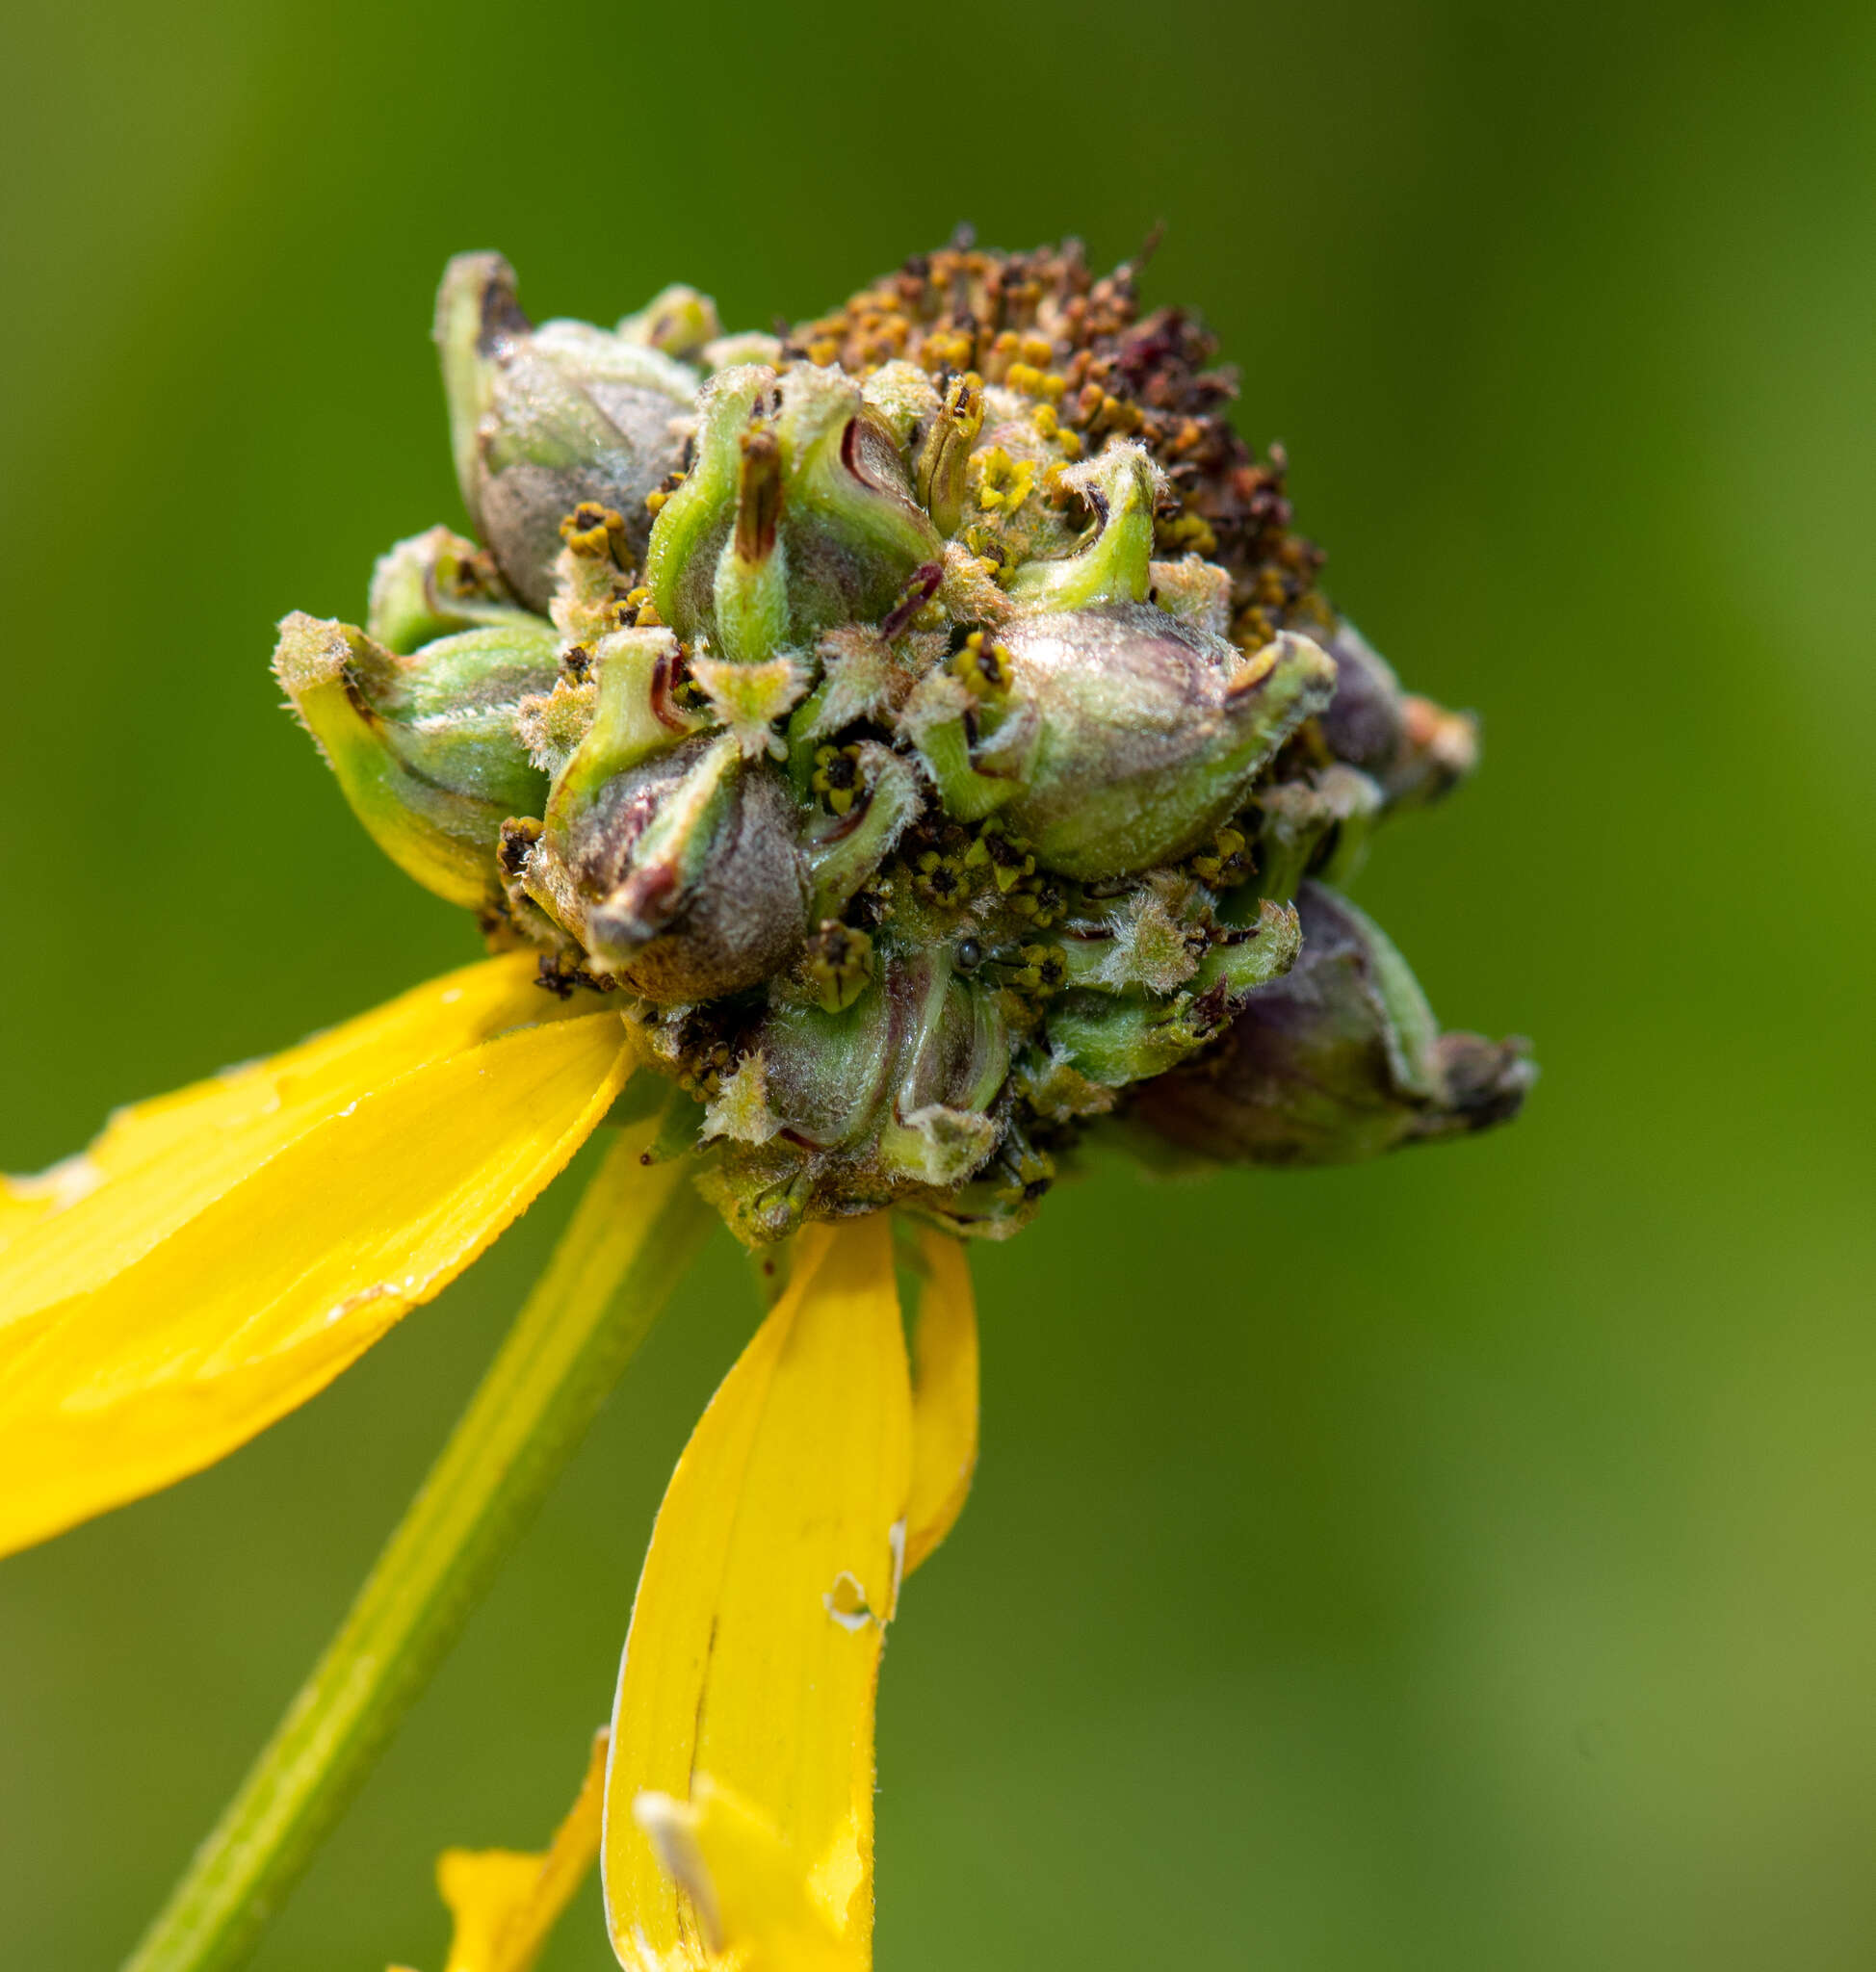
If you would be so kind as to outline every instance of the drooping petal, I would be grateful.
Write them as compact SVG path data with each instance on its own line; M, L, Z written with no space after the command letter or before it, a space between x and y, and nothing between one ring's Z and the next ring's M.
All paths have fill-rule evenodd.
M102 1281L79 1265L80 1292L27 1295L0 1327L0 1554L24 1545L211 1464L319 1390L412 1307L436 1295L532 1201L596 1126L630 1073L636 1049L616 1016L602 1012L526 1028L409 1070L315 1123ZM48 1232L85 1208L82 1204L31 1229L7 1254L6 1273Z
M93 1286L148 1250L292 1141L367 1093L413 1068L456 1054L519 1025L554 1020L561 1009L534 984L534 961L526 954L511 954L459 969L276 1055L117 1111L89 1149L36 1179L8 1180L8 1205L0 1209L0 1327L26 1310ZM38 1229L30 1240L20 1236L29 1223Z
M602 1866L612 1943L625 1966L655 1972L712 1964L703 1915L667 1875L634 1805L647 1793L701 1808L713 1784L743 1803L791 1862L798 1891L850 1968L871 1959L874 1693L883 1633L897 1599L912 1466L912 1403L886 1217L878 1216L802 1232L789 1287L717 1391L679 1463L662 1508L638 1593L613 1720ZM768 1906L740 1919L756 1933L795 1920Z
M595 1738L586 1773L574 1804L543 1853L450 1849L438 1859L438 1888L453 1917L453 1937L446 1972L532 1972L558 1918L582 1884L599 1848L607 1736L603 1730Z
M925 1274L914 1336L913 1462L903 1566L908 1575L940 1544L955 1522L968 1496L978 1455L979 1352L975 1302L967 1257L961 1242L933 1229L922 1229L919 1244Z

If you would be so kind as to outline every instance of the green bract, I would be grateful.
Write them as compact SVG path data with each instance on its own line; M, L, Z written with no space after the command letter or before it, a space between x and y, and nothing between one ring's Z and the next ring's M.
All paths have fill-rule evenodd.
M289 617L275 668L365 825L406 872L478 914L494 945L537 945L545 988L612 992L683 1092L661 1142L707 1149L709 1192L745 1240L778 1238L802 1221L902 1204L970 1232L1013 1231L1087 1131L1152 1132L1187 1154L1278 1163L1350 1158L1511 1115L1532 1075L1519 1048L1441 1035L1397 952L1336 893L1389 815L1444 794L1475 762L1473 723L1413 696L1317 590L1318 553L1291 529L1281 456L1255 461L1220 412L1234 388L1189 316L1137 313L1132 269L1091 281L1076 246L1007 257L962 245L921 258L790 337L722 337L708 298L674 288L614 329L526 321L505 261L465 255L446 272L436 317L458 477L482 547L437 528L379 562L366 629Z

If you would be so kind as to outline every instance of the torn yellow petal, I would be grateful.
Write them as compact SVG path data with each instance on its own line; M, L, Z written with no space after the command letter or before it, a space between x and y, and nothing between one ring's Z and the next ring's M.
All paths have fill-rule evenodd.
M756 1972L863 1972L869 1960L865 1939L840 1936L821 1907L810 1895L801 1860L784 1844L770 1823L731 1791L699 1775L689 1804L658 1793L641 1793L634 1804L635 1818L651 1842L665 1872L689 1899L710 1950Z
M585 1779L571 1810L557 1829L545 1854L451 1849L438 1859L438 1887L452 1914L454 1930L447 1972L532 1972L558 1919L586 1878L599 1848L607 1739L605 1731L596 1734Z
M515 953L459 969L279 1054L116 1112L89 1149L36 1179L7 1181L10 1193L49 1201L29 1238L19 1229L0 1253L0 1327L25 1311L94 1286L140 1257L291 1142L367 1093L415 1068L461 1052L518 1025L559 1018L559 1004L534 985L534 960ZM0 1241L5 1241L13 1220L0 1213Z
M208 1466L319 1390L413 1306L436 1295L532 1201L590 1132L626 1080L635 1047L615 1014L592 1014L518 1031L400 1076L304 1131L158 1243L90 1290L31 1306L0 1326L0 1554ZM45 1231L83 1208L77 1206L16 1241L0 1272Z
M932 1229L924 1229L919 1239L925 1278L914 1338L913 1463L904 1556L906 1573L919 1567L948 1535L968 1496L978 1455L979 1376L978 1334L968 1260L961 1242Z
M678 1465L658 1518L634 1610L613 1719L602 1869L613 1946L627 1967L663 1972L711 1963L697 1911L668 1879L633 1805L646 1792L696 1804L705 1779L745 1801L797 1862L801 1891L857 1967L868 1962L871 1939L874 1694L884 1627L896 1602L911 1478L911 1394L885 1215L802 1232L789 1286L717 1393Z

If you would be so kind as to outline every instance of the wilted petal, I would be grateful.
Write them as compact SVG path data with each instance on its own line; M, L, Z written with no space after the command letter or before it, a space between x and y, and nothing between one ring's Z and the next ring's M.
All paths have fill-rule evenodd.
M849 1964L867 1963L871 1933L874 1692L884 1627L897 1602L913 1466L912 1400L885 1216L801 1233L791 1285L721 1386L685 1450L664 1498L637 1596L613 1721L602 1864L612 1937L623 1964L647 1971L710 1964L704 1916L670 1879L634 1806L646 1793L701 1807L707 1781L743 1801L795 1863L797 1887ZM760 1922L783 1923L779 1907Z

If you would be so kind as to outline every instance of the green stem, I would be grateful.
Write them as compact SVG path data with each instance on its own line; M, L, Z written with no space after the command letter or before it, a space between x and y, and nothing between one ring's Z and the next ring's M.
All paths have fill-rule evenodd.
M207 1840L124 1968L124 1972L226 1972L243 1961L435 1669L649 1330L666 1295L700 1245L712 1220L680 1162L644 1169L638 1160L649 1131L626 1130L591 1181L542 1277L340 1628Z

